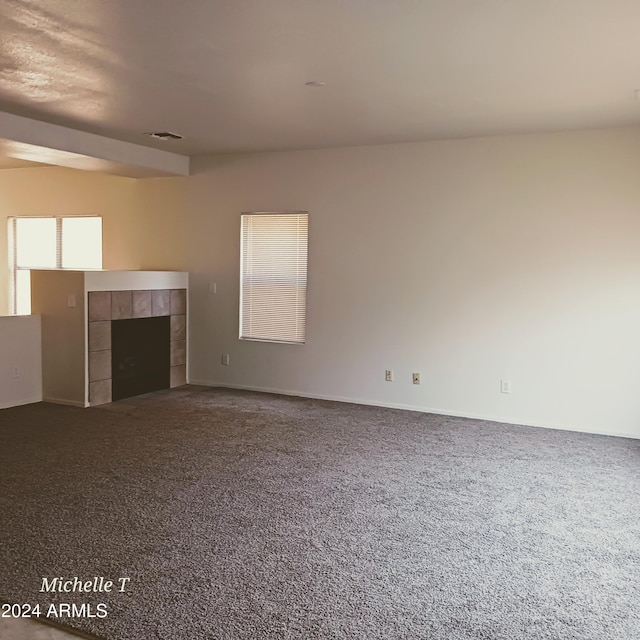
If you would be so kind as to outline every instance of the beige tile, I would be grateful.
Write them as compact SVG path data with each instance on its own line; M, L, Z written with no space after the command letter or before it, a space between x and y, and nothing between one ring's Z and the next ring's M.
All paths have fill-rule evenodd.
M100 380L102 381L91 382L89 385L89 397L90 405L93 406L112 402L112 385L111 380Z
M133 309L132 304L132 291L114 291L112 294L112 311L111 320L128 319L132 318Z
M152 310L151 291L132 291L133 309L133 318L146 318L152 316Z
M170 344L170 364L173 368L173 366L182 365L186 364L186 340L180 340L178 341L172 341Z
M186 340L186 315L172 315L171 318L170 340L173 341Z
M186 384L186 365L180 365L178 366L172 366L170 369L170 387L172 388Z
M88 315L89 321L110 320L111 318L111 292L88 292Z
M101 380L106 380L111 378L112 364L112 354L111 350L106 350L104 351L97 351L89 353L89 381L93 382Z
M90 352L111 349L111 322L108 321L89 322L88 341Z
M174 315L186 314L186 289L175 289L171 291L171 314Z
M0 640L76 640L82 637L45 624L32 619L10 618L0 618Z
M170 290L154 290L152 293L152 315L153 317L170 315Z

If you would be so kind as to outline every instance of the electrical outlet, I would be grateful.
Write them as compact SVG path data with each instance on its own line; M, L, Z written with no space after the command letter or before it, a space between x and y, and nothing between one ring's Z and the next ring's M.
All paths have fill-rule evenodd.
M413 384L416 385L417 385L421 384L421 380L420 373L416 372L415 371L412 375Z
M226 353L222 355L222 361L221 359L222 365L228 366L230 362L230 355L227 353Z
M501 380L501 393L508 394L512 393L511 381L502 379L504 380Z
M394 381L393 380L393 371L391 370L385 370L385 381L390 382Z

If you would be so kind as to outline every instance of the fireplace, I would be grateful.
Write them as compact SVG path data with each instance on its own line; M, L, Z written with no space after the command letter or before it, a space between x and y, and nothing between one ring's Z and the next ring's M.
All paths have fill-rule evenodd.
M186 289L172 289L144 290L133 289L112 291L88 291L88 353L89 397L90 405L95 406L157 390L171 388L186 384L186 324L187 302Z
M170 385L170 316L155 317L121 320L115 320L111 322L112 358L112 400L118 400L162 389L167 389Z

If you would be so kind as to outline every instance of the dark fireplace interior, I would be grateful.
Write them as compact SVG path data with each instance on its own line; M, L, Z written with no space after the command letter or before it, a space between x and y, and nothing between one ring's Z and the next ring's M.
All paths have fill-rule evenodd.
M112 400L118 400L170 387L170 316L157 317L117 320L111 321L112 341Z

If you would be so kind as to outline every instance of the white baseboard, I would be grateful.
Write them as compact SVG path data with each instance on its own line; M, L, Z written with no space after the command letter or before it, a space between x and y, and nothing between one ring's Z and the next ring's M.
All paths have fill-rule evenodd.
M84 402L58 398L50 397L44 397L42 400L49 403L58 404L83 408L87 406Z
M333 401L406 410L455 417L482 420L505 424L550 429L624 438L640 439L640 434L617 432L607 432L582 428L573 425L545 424L528 421L524 422L518 418L513 419L465 412L458 412L446 409L396 403L389 403L383 401L316 394L312 394L300 391L242 385L235 385L207 380L191 380L189 384L211 387L217 387L252 391Z
M30 396L13 400L0 404L0 409L8 408L41 402L43 398L40 396Z

